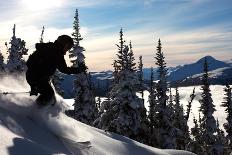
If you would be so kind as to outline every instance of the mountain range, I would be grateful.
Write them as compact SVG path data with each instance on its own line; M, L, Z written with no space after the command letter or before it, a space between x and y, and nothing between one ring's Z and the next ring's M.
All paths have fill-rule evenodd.
M208 68L210 76L210 80L211 84L217 84L224 85L227 83L232 84L232 59L231 59L227 61L222 61L218 60L211 56L206 56L202 58L193 63L189 64L181 65L174 67L167 67L168 71L168 81L169 81L171 85L187 86L196 85L201 85L200 80L203 72L203 68L205 59L206 57L208 64ZM104 96L105 94L108 90L113 78L112 71L108 70L110 71L95 72L91 72L91 80L93 84L95 89L97 90L96 93L97 95ZM66 98L69 98L73 96L72 84L75 78L73 75L66 75L63 82L62 83L61 88L64 89ZM151 69L149 68L144 68L143 71L143 75L145 83L149 83L151 73ZM156 74L157 68L153 68L154 76L154 80L158 80L157 73Z

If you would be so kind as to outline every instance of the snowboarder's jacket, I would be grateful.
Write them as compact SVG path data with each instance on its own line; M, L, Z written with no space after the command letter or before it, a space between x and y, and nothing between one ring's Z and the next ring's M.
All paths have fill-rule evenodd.
M30 55L28 60L26 64L28 68L26 75L28 80L32 82L33 81L37 81L42 79L45 80L49 80L51 75L52 76L55 72L57 68L60 72L67 74L74 74L79 73L85 70L86 69L84 64L80 65L78 68L72 67L67 67L64 57L64 52L62 47L59 43L55 41L54 43L50 42L51 43L37 43L36 46L36 50L34 53Z

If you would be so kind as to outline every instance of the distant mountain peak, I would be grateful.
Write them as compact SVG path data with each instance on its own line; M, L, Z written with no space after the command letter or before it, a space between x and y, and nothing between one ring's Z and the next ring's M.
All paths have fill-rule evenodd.
M206 58L208 62L217 61L214 57L207 55L209 56L206 56L198 60L197 63L204 63L205 59Z

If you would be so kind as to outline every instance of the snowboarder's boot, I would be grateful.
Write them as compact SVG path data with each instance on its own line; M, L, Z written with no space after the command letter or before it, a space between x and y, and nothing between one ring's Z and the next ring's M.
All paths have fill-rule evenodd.
M38 95L38 91L37 87L33 86L31 87L30 96L34 95L37 96Z

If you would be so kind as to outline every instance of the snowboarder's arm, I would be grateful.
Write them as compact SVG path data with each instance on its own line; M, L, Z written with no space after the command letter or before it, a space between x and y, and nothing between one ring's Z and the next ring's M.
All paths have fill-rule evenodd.
M58 70L63 73L68 74L75 74L80 73L84 71L84 69L80 67L76 68L77 67L67 67L67 65L64 59L65 58L61 58L59 61L58 66Z

